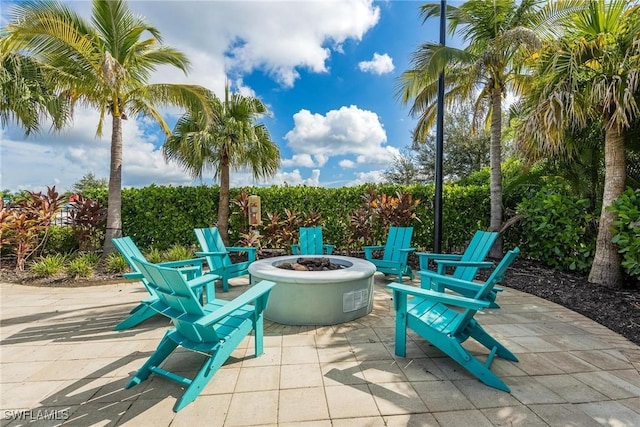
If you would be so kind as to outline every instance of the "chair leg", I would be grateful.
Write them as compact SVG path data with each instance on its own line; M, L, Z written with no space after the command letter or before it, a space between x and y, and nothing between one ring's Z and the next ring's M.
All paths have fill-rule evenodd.
M473 356L469 354L470 359L463 363L456 359L455 360L468 371L482 382L489 386L506 392L510 392L509 387L494 373L484 364L479 361Z
M498 341L486 332L477 322L473 321L471 322L474 324L470 324L469 328L470 336L490 350L496 347L496 355L504 359L516 362L518 361L517 357L503 345Z
M222 276L222 282L223 292L228 292L229 290L229 288L228 277L224 276Z
M129 316L116 325L113 329L114 331L125 330L134 327L148 319L154 316L158 313L152 309L146 304L141 304L135 308L131 311Z
M491 387L508 392L510 392L509 387L494 373L484 364L479 361L462 346L458 341L449 337L444 340L438 340L438 345L436 347L448 355L453 360L482 382Z
M261 312L258 317L253 326L254 334L254 349L255 357L260 356L263 352L263 330L264 320L263 315Z
M132 387L147 379L152 372L151 367L158 367L176 348L179 345L168 336L172 332L167 332L154 352L145 363L136 373L126 386L127 389Z
M191 384L187 388L183 394L174 406L173 411L177 412L196 399L200 393L206 386L223 364L226 358L219 353L215 353L205 361L198 373L192 380Z

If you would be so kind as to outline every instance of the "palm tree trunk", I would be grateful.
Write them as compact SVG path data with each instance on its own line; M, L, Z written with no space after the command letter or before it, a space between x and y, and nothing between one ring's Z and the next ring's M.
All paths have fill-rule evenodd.
M230 195L230 169L228 157L223 154L220 163L220 190L218 212L218 222L217 227L220 233L222 239L226 246L229 246L229 235Z
M110 171L108 190L108 201L105 239L102 257L103 261L115 248L111 239L123 236L122 235L121 208L122 157L122 119L114 114L112 117L112 129L111 148Z
M611 230L612 224L615 219L615 215L607 209L620 195L624 190L626 174L624 140L624 134L615 128L607 129L605 136L605 170L604 187L600 220L594 259L588 279L589 282L615 287L622 286L621 261L617 246L611 242L613 237Z
M490 128L490 231L500 231L502 224L502 185L501 162L501 139L502 117L501 110L502 98L502 91L498 88L494 88L492 94L492 114ZM500 236L496 241L489 255L494 258L501 258L503 254L502 238Z

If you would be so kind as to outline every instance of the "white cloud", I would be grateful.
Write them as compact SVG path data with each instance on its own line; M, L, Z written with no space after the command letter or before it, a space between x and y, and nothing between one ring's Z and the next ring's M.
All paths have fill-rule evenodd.
M224 86L224 72L239 72L243 74L258 70L266 72L285 87L292 87L299 76L299 68L318 73L327 72L326 62L332 50L340 53L342 43L350 39L360 41L366 32L378 23L381 11L371 0L337 1L258 2L229 1L173 2L131 2L130 7L147 18L155 26L162 29L166 44L183 50L192 60L192 70L189 75L189 81L196 81L220 93ZM177 74L172 78L187 82L186 78ZM188 22L190 25L176 25L176 22Z
M57 190L66 191L84 175L90 172L100 178L109 176L110 148L110 136L94 137L99 115L94 110L77 109L73 127L59 134L42 134L25 138L21 130L14 127L3 130L1 136L0 156L2 160L1 179L2 187L13 191L21 189L42 189L57 183ZM144 186L153 183L161 185L190 185L194 180L175 163L166 164L158 147L158 136L146 133L143 121L128 120L123 122L123 187ZM105 130L110 130L110 118L106 117Z
M312 158L310 154L294 154L291 159L282 159L281 166L286 167L302 166L303 167L316 167L316 164Z
M384 170L375 170L377 171L361 172L356 174L356 179L347 183L346 186L356 186L361 185L367 183L380 183L384 181Z
M362 61L358 63L358 66L361 71L380 75L390 73L394 70L393 59L386 53L381 55L375 52L372 60L368 61Z
M257 98L258 96L254 90L251 87L244 85L243 78L239 78L234 81L232 91L238 93L243 96L246 97L250 97Z
M352 105L348 107L344 106L337 110L332 110L323 115L303 109L294 115L294 128L285 135L289 147L299 155L304 154L313 156L320 166L332 156L353 154L357 156L358 163L374 163L385 164L390 162L398 151L395 147L385 146L387 138L385 130L376 113L360 109L356 106Z
M332 52L342 52L342 44L348 40L360 41L380 19L380 8L370 0L336 0L331 1L263 2L193 1L128 2L131 10L161 31L164 44L181 50L192 61L188 76L174 67L160 66L151 77L151 82L189 83L205 86L221 96L228 78L242 94L255 96L255 91L243 83L243 76L257 70L268 74L283 86L293 86L302 69L322 74L328 70L327 60ZM25 139L18 128L0 129L1 187L14 191L21 188L41 188L57 183L62 190L68 189L85 174L91 172L98 177L109 177L110 117L106 118L103 138L96 139L97 112L88 110L76 109L74 127L58 135L45 134ZM188 185L194 180L176 164L166 164L158 148L164 138L149 132L148 121L131 119L123 123L123 186L162 185ZM370 158L384 158L386 149L381 146L387 139L376 114L344 106L340 111L329 112L325 118L332 136L342 136L345 144L354 144L353 148L343 149L343 153L363 156L363 162ZM335 151L322 151L341 143L335 140L328 145L319 145L320 150L297 150L282 166L317 168L324 166ZM318 185L319 171L306 179L294 171L280 174L278 178L281 182L297 182ZM249 173L231 173L232 186L254 182ZM89 18L92 6L87 2L67 2L84 17ZM167 120L176 117L183 112L176 108L161 109ZM343 125L354 129L340 128L339 120L353 119ZM211 178L205 174L202 181L210 182ZM372 126L371 130L362 129L361 126ZM366 141L359 139L364 136L371 139ZM175 25L181 22L189 25Z
M343 168L354 168L356 165L356 163L350 160L346 159L339 161L339 166Z
M269 180L268 185L283 185L285 184L294 186L298 185L319 186L320 170L318 169L313 169L309 178L303 178L299 170L297 168L291 172L279 172L274 178Z

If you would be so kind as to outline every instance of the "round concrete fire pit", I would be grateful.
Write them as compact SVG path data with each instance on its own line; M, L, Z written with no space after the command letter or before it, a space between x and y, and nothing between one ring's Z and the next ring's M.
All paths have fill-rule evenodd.
M275 322L290 325L328 325L347 322L370 313L373 307L373 276L376 270L373 264L363 259L333 255L328 257L331 263L343 266L341 269L324 271L302 271L282 269L276 266L286 262L294 262L300 258L318 258L318 256L282 256L255 261L248 268L253 284L266 279L275 282L276 286L272 290L264 317Z

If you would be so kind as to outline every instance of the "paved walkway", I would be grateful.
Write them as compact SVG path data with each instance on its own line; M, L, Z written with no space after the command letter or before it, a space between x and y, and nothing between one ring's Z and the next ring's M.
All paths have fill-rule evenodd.
M141 285L132 283L79 288L42 288L1 284L0 407L2 411L1 426L75 426L283 426L307 427L412 426L640 426L640 348L589 319L547 301L508 288L498 297L502 308L477 314L478 320L520 358L519 364L496 358L492 367L512 389L511 395L483 385L417 336L410 335L407 358L396 358L393 353L394 312L385 277L376 274L375 311L357 321L329 327L292 327L265 322L265 354L255 359L248 338L195 401L177 414L171 410L182 390L176 383L154 376L130 390L123 389L129 378L151 353L170 324L160 315L129 331L113 332L112 328L146 294ZM199 366L200 356L182 351L168 362L188 372ZM217 293L222 298L232 297L244 288L245 278L240 278L229 294Z

